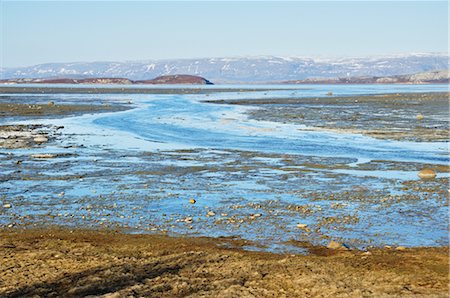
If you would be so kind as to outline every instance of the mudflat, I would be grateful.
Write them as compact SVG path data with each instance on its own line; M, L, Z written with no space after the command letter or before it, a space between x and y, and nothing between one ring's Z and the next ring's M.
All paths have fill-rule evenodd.
M309 97L299 98L268 98L248 99L210 100L205 102L220 104L245 105L258 108L250 110L248 114L252 119L306 125L305 130L325 131L368 135L372 138L408 141L447 141L449 137L449 92L427 92L425 93L402 93L348 96Z
M0 251L2 256L0 275L0 297L78 297L91 295L97 297L310 297L448 297L448 248L374 249L369 252L336 250L319 247L310 247L310 256L243 251L240 247L242 241L225 238L181 238L156 235L132 235L111 231L70 230L66 229L22 230L1 230Z

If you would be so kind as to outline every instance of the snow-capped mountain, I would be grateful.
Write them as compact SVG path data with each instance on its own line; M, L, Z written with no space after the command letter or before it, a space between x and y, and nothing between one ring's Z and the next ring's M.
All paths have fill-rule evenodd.
M201 76L215 82L266 82L275 81L298 80L309 78L325 78L371 76L387 76L409 74L437 70L448 69L449 57L448 53L432 54L413 54L371 57L343 58L275 57L277 56L220 58L180 59L166 60L118 62L87 62L65 63L49 63L26 67L0 69L1 79L24 78L42 78L61 77L68 78L119 77L134 80L144 80L163 75L182 74L188 74Z

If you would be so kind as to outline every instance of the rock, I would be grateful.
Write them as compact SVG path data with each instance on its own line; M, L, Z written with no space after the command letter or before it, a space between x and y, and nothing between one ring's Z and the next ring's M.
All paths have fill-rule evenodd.
M8 209L12 207L12 205L10 204L5 204L4 203L3 208Z
M333 92L329 91L328 93L327 91L327 96L332 96L333 94Z
M47 104L49 107L52 106L56 105L55 104L53 101L49 101Z
M396 248L397 251L402 251L406 250L406 247L402 246L399 246L397 247Z
M423 120L424 118L425 117L421 114L418 114L416 117L417 120Z
M48 142L48 138L47 138L44 136L36 136L33 140L35 141L33 142L39 143L43 143Z
M182 220L186 223L192 223L193 222L193 218L191 217L186 217L186 218Z
M331 240L327 246L328 249L339 250L348 250L349 248L346 244L342 244L338 242L332 240L332 242Z
M37 158L42 159L40 158L44 159L49 158L53 158L57 157L57 154L34 154L30 156L33 158Z
M213 211L209 211L207 214L207 216L215 216L215 213Z
M425 168L426 169L422 169L418 174L418 176L422 179L432 179L436 177L436 173L435 171L431 169Z
M371 255L373 254L369 251L364 251L366 252L361 253L361 255L366 256Z
M195 204L196 202L196 200L192 198L189 200L190 205L191 204Z
M297 224L297 228L301 229L305 229L309 226L306 224Z

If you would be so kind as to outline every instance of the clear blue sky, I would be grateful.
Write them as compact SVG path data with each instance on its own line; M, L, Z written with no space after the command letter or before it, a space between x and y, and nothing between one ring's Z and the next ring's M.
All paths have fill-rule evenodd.
M272 55L295 56L357 56L412 52L448 52L448 2L414 1L357 1L343 2L339 1L243 2L189 2L160 2L142 1L130 2L108 1L28 1L1 0L1 64L5 67L22 66L50 62L91 61L114 61L206 57Z

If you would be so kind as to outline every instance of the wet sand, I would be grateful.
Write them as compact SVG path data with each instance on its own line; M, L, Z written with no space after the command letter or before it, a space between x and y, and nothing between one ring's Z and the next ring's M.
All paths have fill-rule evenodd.
M4 230L0 232L0 251L2 255L0 275L0 297L81 297L91 295L99 297L287 297L448 297L448 248L378 249L368 252L335 250L317 247L310 248L312 254L307 256L241 251L242 241L229 239L193 238L176 238L153 235L129 235L111 231L51 230Z

